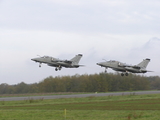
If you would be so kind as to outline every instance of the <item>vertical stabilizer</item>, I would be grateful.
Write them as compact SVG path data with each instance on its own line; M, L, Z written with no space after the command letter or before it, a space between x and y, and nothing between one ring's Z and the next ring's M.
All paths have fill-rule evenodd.
M142 62L137 65L138 66L142 68L142 69L146 69L147 66L150 61L150 59L146 58L148 59L144 59Z
M78 65L79 62L82 56L82 54L79 54L77 55L69 61L72 61L72 65Z

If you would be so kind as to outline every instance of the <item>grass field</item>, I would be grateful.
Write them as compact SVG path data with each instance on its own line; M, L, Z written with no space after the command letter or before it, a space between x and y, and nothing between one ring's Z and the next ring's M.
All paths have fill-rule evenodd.
M132 95L113 96L99 97L93 97L95 96L84 98L65 98L49 100L44 100L43 98L38 100L35 100L31 98L27 100L19 101L0 101L0 120L135 120L133 119L140 120L160 120L160 96L159 94L149 95L136 95L132 94Z

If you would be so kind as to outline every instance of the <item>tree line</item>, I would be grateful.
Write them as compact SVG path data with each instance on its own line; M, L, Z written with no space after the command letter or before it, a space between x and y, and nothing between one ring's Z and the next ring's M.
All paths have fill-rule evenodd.
M72 76L61 76L53 77L51 76L46 78L38 83L28 84L22 82L15 85L9 85L5 83L1 84L0 87L0 94L15 94L34 93L43 93L62 92L102 92L121 91L127 91L146 90L152 90L159 89L160 91L160 77L158 76L154 76L148 77L139 75L129 74L129 76L121 77L121 75L117 73L116 74L110 73L100 73L98 74L90 74L92 75L85 74L81 75L77 74Z

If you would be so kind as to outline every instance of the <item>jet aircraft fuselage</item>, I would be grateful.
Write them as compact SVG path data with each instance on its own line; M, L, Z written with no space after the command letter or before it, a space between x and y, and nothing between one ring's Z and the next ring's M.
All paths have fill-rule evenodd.
M125 73L126 76L128 76L128 72L135 73L143 73L150 72L146 70L146 68L149 62L150 62L150 58L149 60L148 58L142 61L142 62L137 65L128 65L124 63L118 61L112 60L104 62L97 63L97 65L102 66L100 67L105 67L106 69L109 68L113 69L113 70L122 72L121 76L122 75L123 77Z
M78 64L82 56L82 54L79 54L77 55L73 58L70 60L61 60L53 57L47 56L40 57L31 59L32 60L36 62L37 62L41 63L39 65L40 68L41 66L41 64L44 63L48 65L49 66L56 67L55 70L58 71L56 70L61 70L62 67L71 68L78 68L79 66L83 66Z

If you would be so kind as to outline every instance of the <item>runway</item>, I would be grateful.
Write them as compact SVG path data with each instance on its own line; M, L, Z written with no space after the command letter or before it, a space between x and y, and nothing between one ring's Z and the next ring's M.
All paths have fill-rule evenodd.
M0 98L0 101L18 101L32 99L52 99L67 98L79 98L86 97L90 97L95 96L93 97L104 96L114 96L129 95L137 95L152 94L160 94L160 91L138 91L136 92L117 92L101 93L85 94L81 94L65 95L57 95L41 96L37 96L21 97L6 97Z

